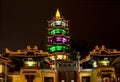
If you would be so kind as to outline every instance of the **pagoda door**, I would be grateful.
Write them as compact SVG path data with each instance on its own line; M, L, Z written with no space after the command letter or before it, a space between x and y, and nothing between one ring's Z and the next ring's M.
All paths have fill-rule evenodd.
M75 71L59 71L58 74L58 82L77 82L77 72Z
M33 82L35 76L33 75L25 75L25 77L27 80L27 82Z

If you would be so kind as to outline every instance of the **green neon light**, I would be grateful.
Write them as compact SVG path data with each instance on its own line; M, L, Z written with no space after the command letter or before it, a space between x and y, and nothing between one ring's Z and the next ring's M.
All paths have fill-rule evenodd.
M51 48L50 46L50 51L53 52L56 50L55 47L56 46L52 46Z
M50 31L50 35L58 34L62 34L66 35L67 34L67 30L66 30L62 28L55 28L51 30Z
M56 48L57 51L61 51L63 46L59 45L57 45Z
M59 45L52 45L49 47L49 51L52 52L56 52L59 51L57 52L61 51L65 51L65 52L69 50L69 47L65 45L61 45L57 44Z

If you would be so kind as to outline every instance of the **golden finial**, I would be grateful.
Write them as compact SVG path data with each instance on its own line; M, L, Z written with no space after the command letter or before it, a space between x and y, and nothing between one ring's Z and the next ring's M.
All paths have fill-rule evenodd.
M105 45L102 45L101 50L105 50Z
M10 52L8 48L5 48L6 53L9 53Z
M38 46L34 45L34 49L37 50L38 50Z
M99 50L99 46L97 44L95 47L95 50Z
M30 50L31 48L29 44L27 47L27 50Z
M56 18L60 18L60 14L59 9L57 9L56 16Z

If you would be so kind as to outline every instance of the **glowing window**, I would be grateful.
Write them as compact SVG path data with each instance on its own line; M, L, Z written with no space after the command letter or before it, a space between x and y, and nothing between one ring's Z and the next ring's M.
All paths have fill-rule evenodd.
M49 43L51 43L52 45L53 42L58 43L68 43L68 38L61 36L56 36L54 37L53 37L49 39Z
M50 46L49 49L50 52L54 52L55 50L55 46Z
M61 51L63 46L59 45L57 45L56 48L57 51Z
M33 66L37 66L37 62L32 58L28 58L24 60L24 65L27 66L31 66L29 67Z
M67 34L67 30L66 30L62 28L55 28L51 30L50 31L50 35L58 34L62 34L66 35Z
M67 52L69 49L69 47L65 45L62 45L59 44L55 45L51 45L49 48L49 52L53 53L51 52L58 52L56 51L60 52L58 51L63 51Z
M60 20L55 20L57 21L53 21L50 25L51 27L56 26L61 26L68 27L68 26L65 22Z

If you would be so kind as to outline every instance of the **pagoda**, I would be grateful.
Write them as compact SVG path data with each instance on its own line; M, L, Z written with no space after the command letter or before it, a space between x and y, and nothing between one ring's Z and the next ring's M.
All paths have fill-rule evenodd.
M70 41L69 37L70 38L69 34L69 30L68 21L67 21L62 17L61 16L59 11L58 8L55 16L51 21L48 21L48 49L49 53L54 54L56 54L59 58L59 56L63 56L67 54L65 53L68 53L70 48L69 45L69 39Z

